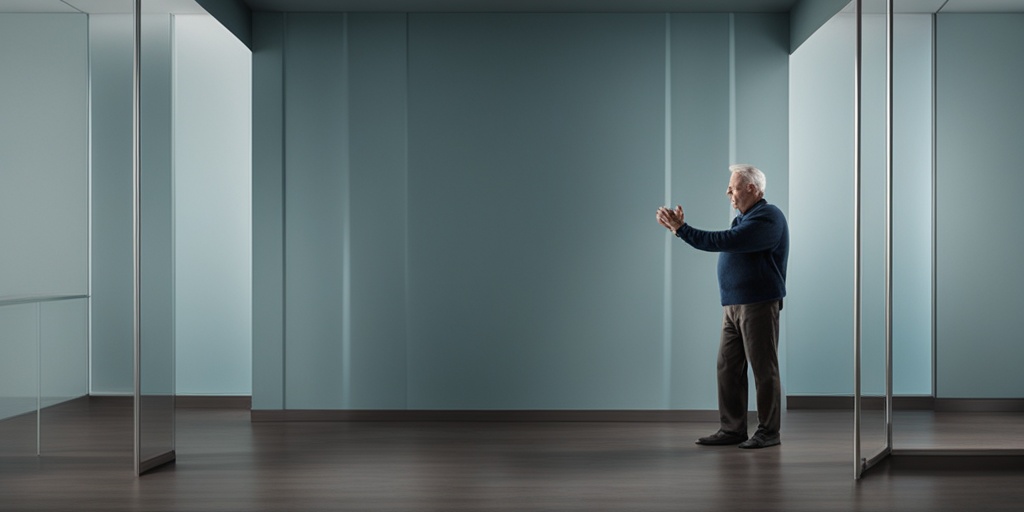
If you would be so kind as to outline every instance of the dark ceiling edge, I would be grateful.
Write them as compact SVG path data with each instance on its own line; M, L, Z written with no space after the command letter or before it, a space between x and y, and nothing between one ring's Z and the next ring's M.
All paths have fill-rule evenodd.
M848 4L848 0L798 0L789 12L790 22L790 54L794 51L825 23ZM215 18L251 50L252 47L252 9L242 0L196 0L199 5Z
M217 20L251 50L252 46L252 11L243 0L196 0L198 4Z
M790 12L790 55L794 52L813 34L848 4L850 0L800 0Z

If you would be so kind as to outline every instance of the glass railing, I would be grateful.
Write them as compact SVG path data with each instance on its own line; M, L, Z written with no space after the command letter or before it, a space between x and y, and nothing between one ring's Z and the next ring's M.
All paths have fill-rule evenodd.
M89 297L85 295L51 295L44 296L0 297L0 456L41 454L50 447L56 447L60 441L45 439L41 433L49 415L74 399L88 395L89 365Z

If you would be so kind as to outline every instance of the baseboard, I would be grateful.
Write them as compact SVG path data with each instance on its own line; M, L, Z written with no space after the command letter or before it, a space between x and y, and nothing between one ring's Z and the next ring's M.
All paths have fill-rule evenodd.
M225 409L243 409L247 410L251 409L252 400L251 396L243 396L231 395L225 396L203 395L177 395L175 398L175 404L176 408L202 408Z
M854 410L854 399L853 395L811 396L801 396L787 396L787 410L819 410L823 409L838 410ZM936 406L936 398L928 396L893 396L893 410L933 410ZM884 397L880 396L862 397L862 408L866 410L884 410Z
M934 410L938 412L1024 412L1024 399L999 399L947 398L936 398Z
M635 422L719 422L720 416L718 410L251 410L251 422L298 422L303 421L366 422ZM752 413L753 421L756 424L756 413Z
M894 396L893 401L893 410L929 410L939 412L1024 412L1024 399L987 399L965 398L939 398L924 396ZM853 410L853 396L787 396L787 410L811 409ZM863 398L862 407L866 410L882 410L884 406L884 397L872 396Z

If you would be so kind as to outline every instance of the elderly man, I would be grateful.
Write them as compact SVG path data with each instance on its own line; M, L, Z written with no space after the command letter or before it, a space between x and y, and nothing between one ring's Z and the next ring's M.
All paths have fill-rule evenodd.
M747 165L733 165L727 192L733 207L740 212L727 231L703 231L686 224L682 207L657 209L657 221L695 249L719 253L718 277L724 314L718 361L718 392L720 416L720 431L697 440L700 445L737 445L741 448L763 448L780 444L781 392L778 359L779 314L786 291L785 284L788 253L788 226L782 211L763 199L766 182L764 174L757 168ZM747 362L753 368L759 425L755 434L748 439L747 426Z

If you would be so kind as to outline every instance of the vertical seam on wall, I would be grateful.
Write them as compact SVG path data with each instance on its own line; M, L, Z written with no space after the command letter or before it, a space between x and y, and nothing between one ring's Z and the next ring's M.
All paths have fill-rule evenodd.
M735 164L737 159L737 148L738 144L737 127L737 114L736 67L735 17L735 13L729 13L729 121L729 165ZM730 223L735 214L734 211L730 205L729 210Z
M938 266L938 247L937 240L938 236L937 219L938 212L937 205L938 192L937 153L938 142L937 133L937 70L937 22L938 12L932 14L932 70L931 89L932 124L931 128L932 148L931 174L932 182L932 206L931 210L932 232L931 249L932 253L931 272L932 287L931 300L931 309L932 377L932 398L938 398L937 379L938 350L937 321L938 305L937 300Z
M86 391L90 396L93 392L92 379L93 356L92 337L92 304L93 282L92 260L93 252L93 133L92 70L91 15L86 14L86 79L87 131L87 178L88 182L87 209L87 269L86 330L87 360L86 377Z
M177 392L177 381L176 377L177 367L177 345L176 341L177 325L176 307L177 303L176 286L177 271L176 264L177 260L176 245L176 184L177 180L176 165L176 112L177 106L178 74L176 24L176 14L168 14L168 33L171 69L170 120L170 199L170 290L171 298L170 302L171 316L170 328L171 346L171 370L170 374L171 382L171 388L170 392L172 403ZM171 428L171 445L174 446L175 425L172 421Z
M281 177L281 287L281 365L281 409L287 409L287 301L288 297L287 288L287 182L286 178L287 156L287 67L288 13L281 13L281 61L280 65L281 89L281 160L280 165Z
M405 315L405 389L404 400L405 408L408 409L410 404L410 383L409 372L411 367L410 362L411 314L409 244L409 149L410 74L410 18L409 13L405 13L405 53L404 57L405 71L405 102L404 145L405 197L403 201L405 208L404 242L405 248L404 255Z
M662 349L663 367L663 387L664 405L666 409L671 409L672 341L673 328L672 305L672 285L673 281L672 264L672 243L674 237L672 233L665 233L664 259L663 306L663 345ZM664 98L664 121L665 139L664 159L665 203L666 207L671 207L672 179L672 112L671 77L672 73L671 58L671 13L665 13Z
M36 392L35 396L36 408L36 427L35 431L36 445L36 455L40 457L41 453L42 394L43 390L42 346L43 340L42 302L35 302L36 324L36 359L35 363L36 371Z
M348 13L343 13L342 18L342 91L345 109L342 121L343 138L342 201L343 212L342 227L342 280L342 409L350 409L351 391L351 332L352 328L351 279L351 216L352 212L351 201L351 148L349 124L351 98L349 91L349 36Z

